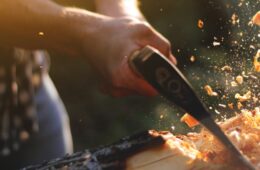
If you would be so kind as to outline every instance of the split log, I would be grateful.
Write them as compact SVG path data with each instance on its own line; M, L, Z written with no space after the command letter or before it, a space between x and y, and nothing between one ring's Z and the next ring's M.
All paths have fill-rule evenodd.
M207 130L203 129L200 133L189 133L185 135L173 135L169 132L159 132L152 130L139 133L129 137L124 138L113 144L95 149L92 149L65 156L65 157L42 163L43 164L28 167L24 170L45 169L78 170L162 170L218 170L227 169L242 170L239 163L234 161L233 156L216 138L210 133ZM248 111L244 110L241 114L222 122L218 122L222 129L239 150L248 158L257 169L260 169L260 108L257 108L253 111Z

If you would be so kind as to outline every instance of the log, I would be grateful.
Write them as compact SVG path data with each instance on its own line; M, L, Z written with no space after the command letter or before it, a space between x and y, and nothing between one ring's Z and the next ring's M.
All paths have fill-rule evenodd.
M239 163L234 160L232 154L210 133L205 128L199 133L189 133L185 135L174 135L169 132L158 132L154 130L149 130L124 138L113 144L80 152L50 161L45 162L39 165L36 165L25 168L25 170L44 169L78 170L159 170L217 170L228 169L243 170ZM257 108L252 111L242 111L242 113L223 122L218 122L222 129L234 144L249 160L258 169L260 169L260 108Z
M149 131L140 132L131 136L126 137L113 144L79 152L49 161L46 161L41 164L31 166L24 168L24 170L47 169L51 169L86 170L119 170L126 169L126 159L142 150L158 146L163 145L165 142L164 138L157 132L152 130L147 130Z

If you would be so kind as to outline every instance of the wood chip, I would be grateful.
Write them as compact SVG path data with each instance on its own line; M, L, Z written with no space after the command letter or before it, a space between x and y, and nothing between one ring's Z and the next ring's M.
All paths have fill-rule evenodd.
M237 108L240 110L243 106L244 105L240 102L237 103Z
M213 46L220 46L222 44L220 42L214 41L213 44Z
M252 95L251 91L248 91L247 93L242 96L238 93L236 94L235 95L235 99L238 99L239 102L244 102L250 100Z
M252 20L253 24L260 26L260 11L258 11L258 13L254 16Z
M191 56L190 59L191 62L195 62L196 60L195 56Z
M208 85L207 84L204 88L204 89L207 93L209 96L218 96L217 92L214 92L210 86Z
M239 23L239 19L237 14L234 13L231 18L231 21L233 25L238 24Z
M232 67L231 67L227 65L226 65L220 69L223 71L232 72Z
M254 67L256 72L260 72L260 60L259 62L260 58L260 50L258 50L256 56L254 58Z
M242 84L243 82L243 77L240 75L239 74L236 78L236 82L239 84Z
M197 27L198 25L198 28L202 29L204 27L204 23L200 18L198 21Z
M233 87L234 87L238 86L237 82L233 81L231 83L232 88Z
M233 110L234 108L234 104L232 103L228 103L228 107Z
M196 126L199 125L199 122L193 117L187 113L185 113L185 115L181 117L181 122L184 122L191 128Z

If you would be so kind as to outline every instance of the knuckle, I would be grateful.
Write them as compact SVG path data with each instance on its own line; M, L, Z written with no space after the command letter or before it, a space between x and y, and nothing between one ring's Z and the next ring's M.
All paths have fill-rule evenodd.
M144 22L139 22L136 26L139 32L145 35L153 35L154 34L152 29L150 25L148 23Z
M163 40L165 41L166 47L167 45L169 49L171 46L171 45L170 41L167 39Z
M167 50L170 51L171 50L171 46L172 46L169 40L167 40L166 43Z
M135 18L130 16L126 16L119 18L124 22L129 23L133 23L131 24L136 23L139 21Z
M165 51L170 51L171 49L171 44L169 40L163 37L161 37L161 44L163 48L164 46Z

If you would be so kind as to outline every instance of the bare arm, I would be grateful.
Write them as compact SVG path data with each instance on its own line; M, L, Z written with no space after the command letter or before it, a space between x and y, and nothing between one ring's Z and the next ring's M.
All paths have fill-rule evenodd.
M97 11L98 13L117 18L128 17L135 18L147 25L153 31L157 38L156 40L149 40L149 41L145 43L153 46L159 50L168 57L173 63L177 63L175 59L171 54L169 47L170 47L170 42L157 31L146 21L138 6L139 6L138 0L95 0Z
M0 44L23 47L34 48L46 48L58 50L72 54L79 54L84 57L92 65L95 70L103 79L105 83L106 90L110 95L119 96L131 94L153 95L157 93L149 84L139 77L135 75L129 67L128 62L128 57L133 52L149 44L161 51L161 52L174 61L170 50L170 46L169 42L148 24L135 18L122 18L121 16L136 16L141 15L136 5L136 1L110 0L103 0L100 7L107 16L94 13L78 8L69 8L61 6L49 0L2 0L0 4ZM113 3L109 9L101 6L109 2ZM110 17L120 15L118 18ZM134 8L129 11L130 7Z
M107 17L79 9L63 7L49 0L2 0L0 4L0 21L1 25L0 30L0 43L3 45L8 45L32 48L50 48L63 51L77 53L81 44L82 28L84 27L84 36L89 36L86 34L92 34L96 26L100 25Z
M125 16L129 17L129 16L143 20L144 19L142 13L139 11L138 6L138 1L136 0L95 0L97 11L102 14L113 17L121 17Z

